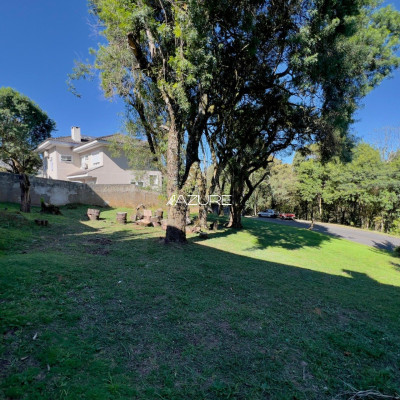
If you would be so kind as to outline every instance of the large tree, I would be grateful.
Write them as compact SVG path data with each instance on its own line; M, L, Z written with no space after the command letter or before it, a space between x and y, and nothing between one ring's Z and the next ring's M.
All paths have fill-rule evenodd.
M248 178L260 168L265 168L274 155L285 149L302 147L314 141L320 142L323 158L331 154L345 143L352 116L361 98L400 64L395 54L399 44L400 15L390 7L380 8L377 0L312 1L222 0L187 1L163 0L91 0L92 10L99 20L108 43L97 50L95 66L101 71L102 86L107 96L118 95L124 99L140 133L148 139L151 149L156 156L165 155L169 196L182 194L191 168L198 160L200 137L206 133L211 151L220 165L214 171L229 171L233 205L230 226L241 227L240 216L246 202L257 185ZM167 241L185 241L185 207L181 203L170 208L167 235ZM213 186L218 187L214 178Z
M26 212L30 212L30 183L28 175L36 172L42 164L42 162L38 154L34 152L38 144L50 136L55 127L55 122L29 98L11 88L2 87L0 90L0 158L7 166L8 171L19 175L20 179L21 195L21 211Z
M169 198L185 194L185 186L191 169L199 160L198 153L200 141L208 115L208 94L215 62L208 48L208 41L212 27L208 22L208 14L203 12L205 7L199 2L191 2L140 0L92 0L90 3L92 12L99 20L103 28L102 33L107 39L107 44L100 47L96 53L95 67L100 70L101 83L106 96L118 95L123 98L128 108L129 116L135 124L136 131L148 140L150 148L154 156L166 164L167 192ZM169 207L166 241L185 242L186 206L182 201ZM87 71L84 65L78 73Z
M299 149L313 142L319 142L323 160L336 153L345 153L349 146L348 134L353 115L361 99L399 65L399 58L396 54L400 41L400 14L389 7L379 8L380 2L374 0L330 2L325 0L315 1L284 1L252 1L244 3L240 11L231 6L232 17L221 25L216 35L218 43L223 42L226 46L217 46L218 83L215 95L211 100L215 107L208 126L210 146L214 146L219 162L230 171L232 201L230 226L241 228L240 215L248 198L257 186L249 178L251 174L267 165L274 155L285 149ZM223 7L225 2L216 2L216 8Z

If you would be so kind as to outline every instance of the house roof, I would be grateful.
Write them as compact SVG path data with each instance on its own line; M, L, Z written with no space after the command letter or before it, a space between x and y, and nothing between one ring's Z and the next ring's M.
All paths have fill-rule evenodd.
M6 163L4 161L0 160L0 170L4 170L4 169L8 171L9 169L10 171L10 166Z
M77 148L81 146L86 146L92 143L94 144L100 142L98 141L105 142L110 142L114 138L119 142L123 142L124 135L119 133L115 133L117 134L108 135L100 137L95 137L83 135L81 137L81 142L77 142L73 140L71 136L64 136L55 138L51 137L47 139L38 145L36 151L44 150L50 147L50 145L58 144L68 145Z
M103 167L101 166L98 166L87 169L84 169L78 168L74 170L75 171L67 175L68 178L81 177L91 177L87 174L90 172L94 170Z
M122 134L118 133L110 135L108 135L96 138L93 139L102 140L112 140L112 139L123 142L125 140L126 136Z

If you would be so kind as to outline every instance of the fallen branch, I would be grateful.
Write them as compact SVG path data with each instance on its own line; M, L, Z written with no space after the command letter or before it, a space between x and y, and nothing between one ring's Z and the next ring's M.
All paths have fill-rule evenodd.
M400 397L396 395L397 396L386 395L374 390L366 390L364 391L360 391L350 394L349 395L351 396L346 399L348 400L400 400Z

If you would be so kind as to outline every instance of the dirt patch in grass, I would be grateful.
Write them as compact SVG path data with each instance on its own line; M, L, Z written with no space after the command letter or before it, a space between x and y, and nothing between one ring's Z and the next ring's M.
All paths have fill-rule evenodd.
M114 242L110 239L100 237L96 237L94 238L90 238L86 241L89 243L92 243L104 246L109 245L110 245Z
M102 237L92 237L94 238L89 238L81 243L84 248L86 252L86 253L94 255L107 256L110 254L110 247L113 243L114 242L110 239Z

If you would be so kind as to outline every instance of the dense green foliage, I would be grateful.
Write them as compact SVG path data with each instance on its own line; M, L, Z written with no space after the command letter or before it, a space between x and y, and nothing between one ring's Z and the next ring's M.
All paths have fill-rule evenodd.
M253 182L248 178L257 170L266 168L271 156L284 149L303 147L314 141L320 142L322 157L348 152L348 129L360 99L400 65L396 52L399 45L400 14L389 6L382 8L379 0L329 2L323 1L288 1L242 0L233 2L224 0L189 1L115 0L91 0L91 10L98 19L108 43L97 49L95 66L100 72L102 86L107 96L118 95L126 102L131 131L147 138L152 152L166 163L168 196L184 188L191 168L199 159L199 144L203 135L207 137L209 149L215 156L215 169L226 170L230 177L232 227L240 227L240 216L246 202L261 180ZM176 230L184 230L181 217L186 211L182 209L170 218ZM88 71L84 65L80 71L84 74Z
M38 154L34 152L38 144L50 136L55 127L55 122L48 117L46 113L39 108L31 99L10 88L1 87L0 90L0 159L7 164L9 170L14 173L34 173L42 164Z
M399 64L399 58L394 54L399 44L400 14L390 8L379 8L379 2L373 1L360 2L344 1L339 3L322 1L310 2L296 2L266 2L264 7L254 9L246 24L241 24L242 20L235 15L230 22L223 25L218 33L219 37L227 37L223 50L218 52L217 60L223 60L218 81L214 113L210 118L210 147L214 147L221 168L225 168L230 177L230 190L234 205L230 214L239 221L232 221L232 226L240 227L240 215L251 194L263 180L254 181L255 171L262 170L268 174L268 164L271 160L271 156L284 149L299 149L313 142L320 143L320 154L324 160L335 154L345 160L351 148L349 127L353 120L353 115L361 99ZM308 197L312 193L302 193Z
M328 222L337 222L365 228L371 228L387 232L400 233L400 154L396 153L388 160L383 160L379 150L365 143L361 143L352 150L352 161L345 163L336 158L326 163L322 163L318 149L307 156L296 155L292 165L276 163L271 169L271 175L268 181L264 182L265 189L261 200L260 196L258 207L269 205L284 211L295 211L298 217L309 219L313 218Z

